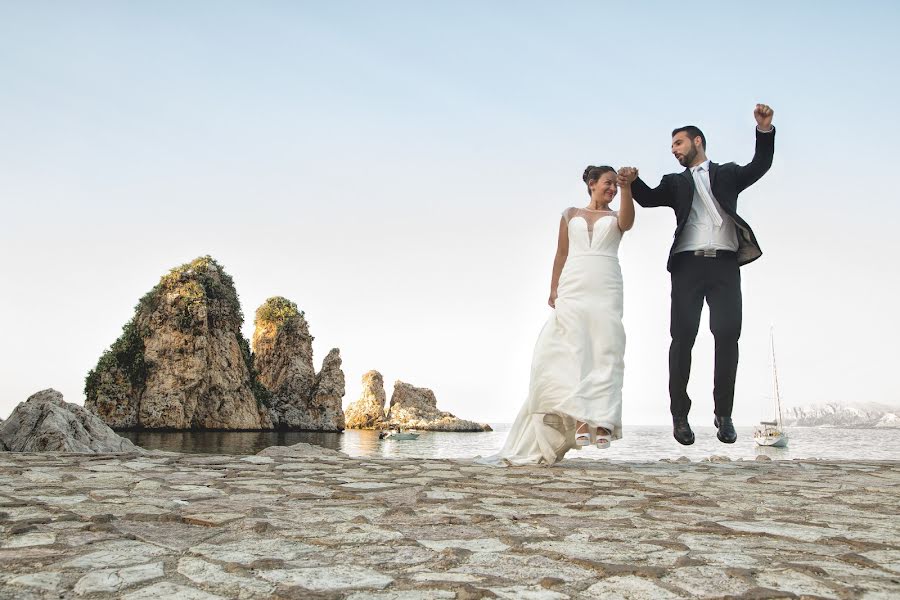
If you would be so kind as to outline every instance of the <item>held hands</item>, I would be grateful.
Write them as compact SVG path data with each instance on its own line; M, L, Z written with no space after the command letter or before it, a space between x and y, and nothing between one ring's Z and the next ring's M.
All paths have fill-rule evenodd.
M757 104L754 111L754 116L757 122L758 130L766 132L772 129L772 120L774 113L773 109L767 105L763 104Z
M617 173L617 183L619 187L625 187L630 186L633 181L638 177L639 169L632 167L621 167Z

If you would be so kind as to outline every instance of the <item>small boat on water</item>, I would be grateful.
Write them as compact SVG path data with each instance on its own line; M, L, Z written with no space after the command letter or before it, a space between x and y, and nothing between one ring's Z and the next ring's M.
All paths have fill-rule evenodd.
M788 435L784 429L779 387L778 383L777 368L775 361L774 334L772 330L770 330L770 341L773 370L774 402L775 406L775 420L771 421L761 421L754 434L754 439L759 446L778 447L786 447L788 444Z
M414 440L418 438L420 434L412 432L406 432L399 430L389 430L387 431L383 431L379 433L379 439L408 440Z

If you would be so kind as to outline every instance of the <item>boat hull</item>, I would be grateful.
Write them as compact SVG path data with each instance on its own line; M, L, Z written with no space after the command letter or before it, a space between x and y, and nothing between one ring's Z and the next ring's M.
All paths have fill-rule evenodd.
M413 433L397 433L393 434L389 434L383 439L406 440L413 440L417 439L420 435Z
M753 438L759 446L772 447L786 447L788 443L787 435L781 434L783 435L767 436L761 436Z

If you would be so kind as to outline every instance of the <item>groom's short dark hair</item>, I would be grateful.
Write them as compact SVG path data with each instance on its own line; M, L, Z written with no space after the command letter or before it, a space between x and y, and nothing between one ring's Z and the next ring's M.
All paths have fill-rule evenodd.
M702 131L698 127L691 125L687 125L676 129L672 131L672 138L676 135L681 132L685 132L691 140L697 137L701 137L701 143L704 150L706 150L707 142L706 144L706 139Z

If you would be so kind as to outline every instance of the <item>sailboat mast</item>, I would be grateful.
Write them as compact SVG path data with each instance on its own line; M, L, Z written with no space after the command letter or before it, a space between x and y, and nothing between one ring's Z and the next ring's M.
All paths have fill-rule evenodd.
M777 367L774 344L774 328L770 328L770 341L772 356L773 367L774 385L775 396L778 424L779 429L783 426L783 418L781 405L777 371Z

